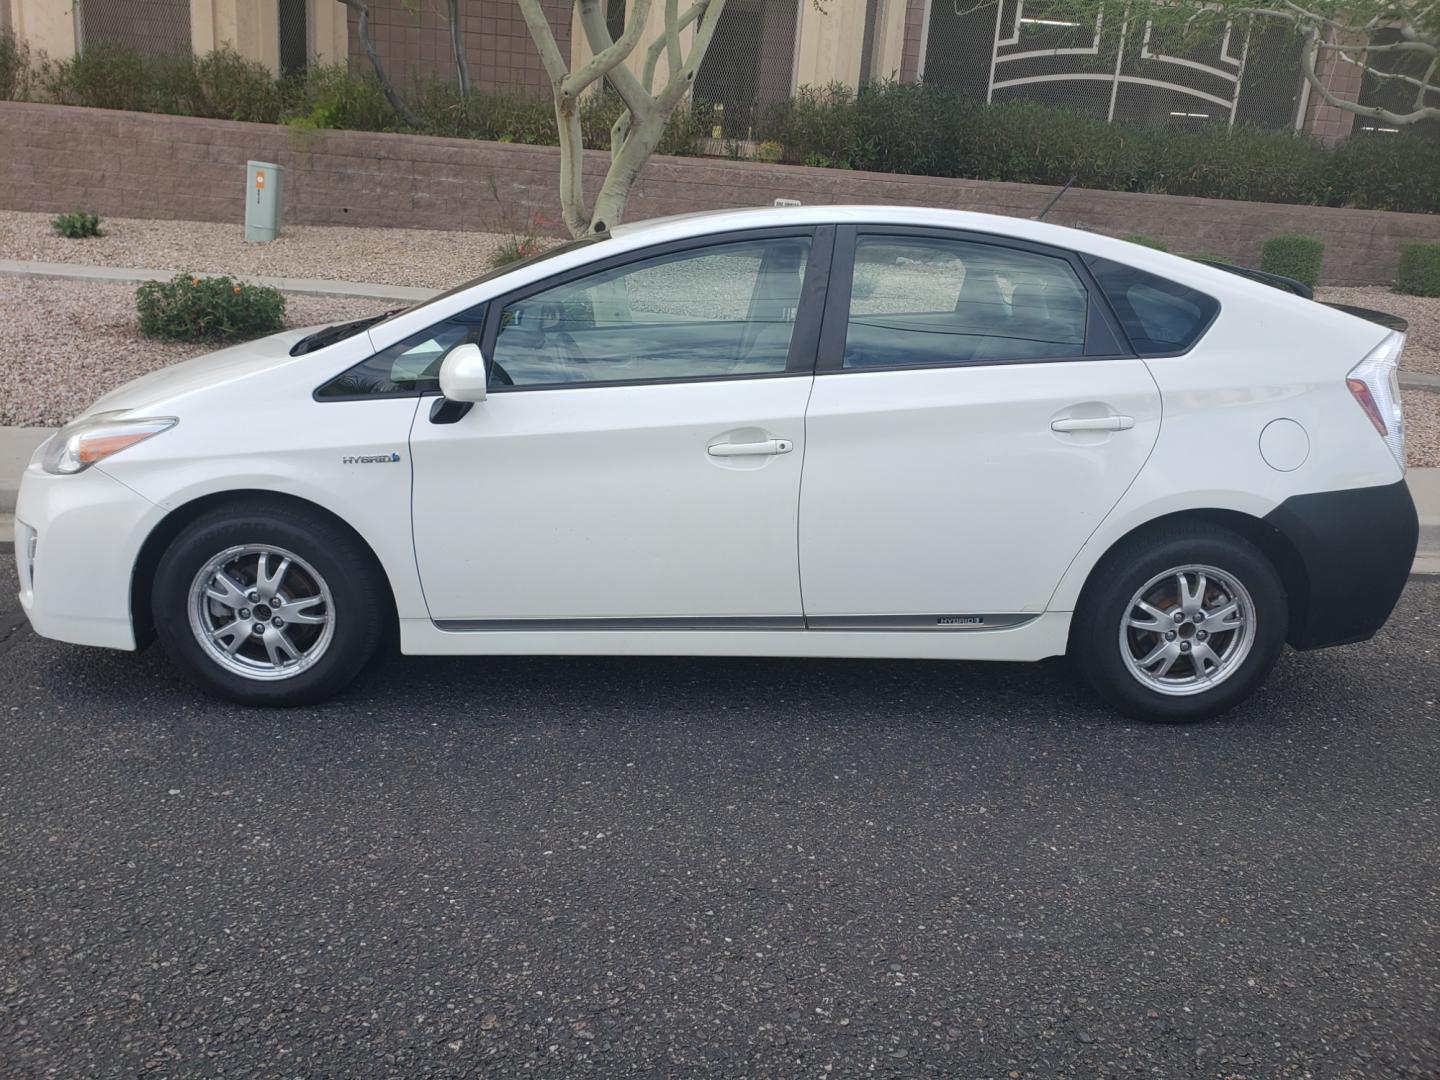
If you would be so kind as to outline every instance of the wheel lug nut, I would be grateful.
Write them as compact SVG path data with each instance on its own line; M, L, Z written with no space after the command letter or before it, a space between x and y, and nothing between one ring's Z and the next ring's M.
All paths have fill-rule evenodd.
M1197 632L1196 636L1198 640L1204 641L1208 636L1205 631L1202 630Z
M239 613L239 617L241 620L250 618L250 610L247 608L242 608Z
M1166 640L1173 640L1177 637L1176 631L1172 630L1166 632L1165 636Z
M1185 616L1183 612L1178 610L1174 613L1173 618L1176 623L1180 623L1185 621Z
M247 597L252 603L258 601L258 592L252 589L247 595Z
M281 627L283 624L283 620L277 616L271 619L271 625L277 628Z
M271 608L277 608L283 606L284 600L278 595L277 595L271 599L270 604Z
M252 628L253 634L257 636L263 635L265 628L265 624L256 621Z
M1186 641L1182 641L1180 645L1181 652L1188 652L1191 650L1191 646L1190 642Z
M1204 621L1206 617L1205 612L1201 611L1195 614L1193 621L1198 624Z

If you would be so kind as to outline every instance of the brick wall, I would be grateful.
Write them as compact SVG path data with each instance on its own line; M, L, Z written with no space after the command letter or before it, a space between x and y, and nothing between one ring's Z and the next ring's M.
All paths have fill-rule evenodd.
M1353 112L1328 105L1318 91L1310 87L1303 125L1303 131L1318 136L1329 145L1342 141L1350 135L1356 118ZM1341 100L1359 101L1362 89L1362 69L1357 65L1345 61L1336 49L1321 49L1316 58L1316 74L1321 83ZM1363 43L1365 35L1350 35L1350 41ZM1338 40L1338 35L1333 31L1326 36L1332 41Z
M460 23L473 87L478 90L535 91L549 92L550 84L515 0L467 0L460 4ZM371 36L387 72L401 89L431 75L453 80L455 75L446 5L442 2L405 5L405 0L369 0ZM571 44L570 0L544 0L544 7L561 54L569 60ZM349 50L353 66L364 70L370 66L358 38L358 15L349 11Z
M286 167L284 220L292 223L520 232L536 214L558 221L557 149L410 135L328 131L302 139L277 126L0 101L0 209L61 212L84 206L105 215L235 222L237 230L243 218L244 166L247 159L277 161ZM1440 215L1403 214L1072 189L1046 219L1117 235L1143 233L1169 241L1174 250L1209 253L1257 266L1261 242L1278 233L1311 232L1327 240L1325 279L1333 283L1386 283L1394 277L1401 242L1440 239ZM807 168L713 159L655 157L632 192L629 220L700 210L768 204L779 195L809 203L886 203L942 207L1030 217L1042 210L1056 192L1050 187ZM608 166L608 153L587 155L586 184L592 198ZM322 268L328 276L344 278L344 267Z

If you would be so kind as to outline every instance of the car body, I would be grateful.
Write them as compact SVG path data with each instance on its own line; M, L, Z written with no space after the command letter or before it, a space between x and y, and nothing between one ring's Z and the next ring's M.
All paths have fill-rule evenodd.
M564 246L367 325L282 333L162 369L107 394L36 454L23 479L16 514L22 602L36 631L64 641L134 650L154 630L205 685L247 701L309 701L341 687L379 637L296 648L268 605L250 642L238 615L255 597L303 600L342 638L347 616L397 626L405 654L677 654L1031 661L1071 652L1112 702L1136 714L1186 719L1227 707L1257 685L1285 640L1301 649L1367 639L1385 622L1407 578L1419 528L1405 482L1395 371L1402 335L1234 274L1107 237L1032 221L953 211L863 206L742 210L651 221ZM1172 561L1131 606L1108 594L1162 549ZM279 562L306 569L288 591L263 583ZM1222 638L1233 665L1179 657ZM1247 629L1199 629L1208 604ZM1147 628L1146 605L1180 621L1180 631ZM214 564L205 545L243 554ZM1165 657L1135 671L1151 646Z

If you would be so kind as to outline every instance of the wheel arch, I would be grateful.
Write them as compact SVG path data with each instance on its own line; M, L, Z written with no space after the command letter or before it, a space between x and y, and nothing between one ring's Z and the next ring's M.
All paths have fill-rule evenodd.
M394 586L373 547L356 529L333 511L311 500L295 495L270 490L241 488L209 493L197 497L173 509L154 526L141 546L132 569L130 587L130 616L137 649L147 646L155 637L152 603L152 589L157 568L165 551L184 528L208 512L231 503L262 507L268 506L302 511L318 515L352 535L370 556L385 586L389 609L387 629L393 634L398 626Z
M1254 545L1272 565L1280 577L1286 592L1290 633L1305 625L1309 610L1310 584L1307 566L1297 546L1284 532L1265 520L1237 510L1214 508L1192 508L1172 512L1147 520L1114 539L1089 568L1075 605L1077 612L1083 606L1108 558L1121 545L1146 532L1185 523L1209 524L1234 532ZM1072 618L1072 635L1075 622Z

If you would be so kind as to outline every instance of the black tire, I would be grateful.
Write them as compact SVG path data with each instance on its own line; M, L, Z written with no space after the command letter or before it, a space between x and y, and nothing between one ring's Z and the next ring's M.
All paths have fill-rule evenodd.
M1100 696L1122 713L1137 719L1175 723L1192 722L1215 716L1235 706L1260 686L1278 659L1288 631L1288 602L1283 583L1273 565L1252 543L1228 529L1206 523L1192 522L1157 527L1132 537L1107 554L1093 570L1073 618L1069 655ZM1122 650L1121 627L1131 613L1130 602L1145 585L1173 569L1190 566L1209 567L1228 575L1247 592L1253 606L1253 633L1248 646L1214 687L1179 696L1150 687L1131 669ZM1160 644L1161 636L1137 632L1135 653L1141 645ZM1195 669L1177 665L1180 672L1195 679Z
M331 697L347 685L373 655L389 622L391 604L383 574L372 553L353 533L323 515L297 507L252 500L210 510L183 528L161 557L152 586L152 609L157 635L169 655L194 683L211 693L243 704L273 706L312 704ZM329 640L310 665L290 675L267 681L232 671L210 655L192 628L191 588L202 568L229 549L261 544L291 552L317 573L333 604L317 608L332 621ZM285 627L301 633L316 632L304 627Z

